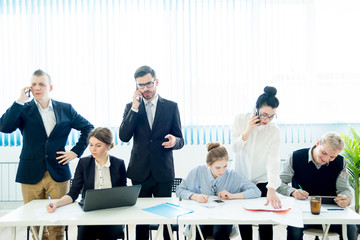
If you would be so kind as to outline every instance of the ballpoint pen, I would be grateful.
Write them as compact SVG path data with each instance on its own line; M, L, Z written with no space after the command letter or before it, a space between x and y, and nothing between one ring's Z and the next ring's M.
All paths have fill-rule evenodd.
M304 191L300 184L298 184L299 188L303 191ZM305 198L308 199L308 197Z
M50 207L53 208L53 205L51 201L50 194L48 194L48 198L50 203Z

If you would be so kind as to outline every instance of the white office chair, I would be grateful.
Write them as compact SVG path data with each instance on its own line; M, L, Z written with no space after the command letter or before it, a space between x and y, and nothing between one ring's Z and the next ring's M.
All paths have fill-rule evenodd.
M191 227L196 227L199 232L200 230L200 229L199 225L188 225L190 224L186 225L183 232L184 236L190 239L191 239L192 235L192 231ZM234 238L240 235L240 233L239 228L237 224L234 224L230 233L230 239ZM204 236L204 239L209 239L207 240L213 239L208 237L210 236Z
M323 236L326 228L326 225L323 224L322 227L322 229L318 228L309 228L304 230L303 233L306 234L310 235L315 236L315 239L313 240L319 240L319 236ZM327 237L323 240L328 240L330 236L339 236L339 234L335 232L332 232L328 231Z

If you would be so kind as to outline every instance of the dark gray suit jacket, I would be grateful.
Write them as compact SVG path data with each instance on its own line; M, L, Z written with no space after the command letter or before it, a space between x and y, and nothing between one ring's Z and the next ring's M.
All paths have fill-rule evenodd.
M143 100L141 102L137 113L131 110L132 103L127 103L124 113L122 122L119 131L119 137L124 142L128 142L133 136L133 147L131 152L131 156L127 171L127 177L137 182L143 182L149 176L150 172L158 183L174 181L173 180L175 176L172 150L181 149L184 144L181 128L181 124L179 111L177 103L164 99L159 96L153 125L151 131L148 121ZM171 149L164 148L161 144L168 140L164 138L167 134L171 134L176 137L176 145Z

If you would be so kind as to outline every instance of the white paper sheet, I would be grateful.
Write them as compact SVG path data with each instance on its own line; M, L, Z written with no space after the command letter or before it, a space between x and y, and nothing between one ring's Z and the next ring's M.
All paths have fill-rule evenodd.
M303 222L302 213L293 200L286 200L291 198L282 199L285 207L291 209L285 213L263 212L258 212L246 211L243 207L251 206L255 208L264 208L264 207L271 209L273 207L265 207L266 200L267 199L261 198L256 199L244 200L224 200L224 203L216 205L217 207L210 208L203 205L199 204L195 201L191 200L185 200L180 203L181 206L188 208L193 209L195 214L196 214L202 218L209 219L215 219L234 220L234 223L240 219L245 222L248 219L253 221L255 219L262 221L262 220L266 221L270 219L275 222L281 224L289 225L297 227L303 227Z

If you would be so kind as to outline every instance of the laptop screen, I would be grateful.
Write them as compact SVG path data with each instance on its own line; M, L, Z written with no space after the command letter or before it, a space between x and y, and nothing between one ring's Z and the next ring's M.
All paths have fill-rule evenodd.
M129 186L116 187L104 189L95 189L87 190L84 201L79 202L79 204L83 209L85 211L89 211L110 208L127 206L131 206L135 205L139 195L141 189L141 185L135 185Z

